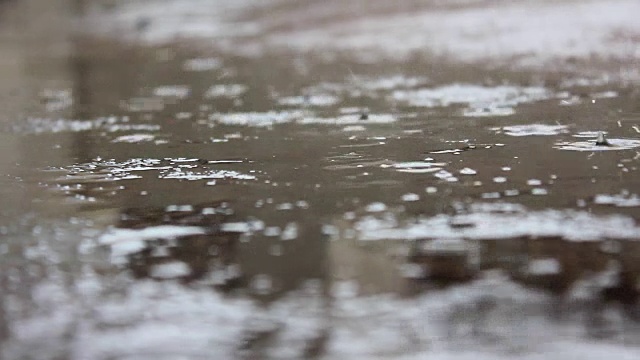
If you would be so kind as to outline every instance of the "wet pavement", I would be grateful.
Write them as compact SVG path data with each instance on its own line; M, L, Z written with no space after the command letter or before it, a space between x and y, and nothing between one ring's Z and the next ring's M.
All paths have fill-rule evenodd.
M17 21L31 10L16 2L0 3L1 57L5 80L0 87L0 196L0 357L10 359L257 359L308 358L343 359L501 358L546 359L619 357L632 359L640 355L640 176L640 90L636 71L638 42L629 35L636 27L622 22L610 44L626 44L625 51L606 61L582 53L618 47L599 45L566 53L522 55L495 51L501 61L477 62L479 49L452 45L453 59L435 53L389 56L368 46L347 48L367 33L379 36L378 17L447 13L451 20L485 14L485 5L410 2L392 10L380 3L340 5L241 2L198 14L197 0L96 5L44 11L53 19L45 30ZM620 9L593 0L577 10L610 9L603 27L634 4L625 2ZM569 2L531 10L562 14ZM343 31L350 33L325 46L325 39ZM507 25L496 18L496 31ZM503 49L515 49L505 38Z

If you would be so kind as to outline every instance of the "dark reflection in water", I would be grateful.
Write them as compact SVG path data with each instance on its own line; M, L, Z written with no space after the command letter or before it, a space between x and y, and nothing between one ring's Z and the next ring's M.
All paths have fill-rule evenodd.
M577 74L543 74L458 67L424 58L370 64L344 53L329 57L274 52L258 58L199 51L184 44L146 48L105 39L73 37L64 28L58 36L66 52L45 55L28 44L11 55L20 60L13 79L2 84L1 169L0 270L0 352L8 358L157 358L183 355L187 358L307 358L418 357L467 349L503 354L545 354L547 344L569 343L589 352L588 339L602 339L624 353L637 353L639 277L637 242L640 238L638 90L612 83L571 84ZM595 144L600 131L613 144L604 151Z

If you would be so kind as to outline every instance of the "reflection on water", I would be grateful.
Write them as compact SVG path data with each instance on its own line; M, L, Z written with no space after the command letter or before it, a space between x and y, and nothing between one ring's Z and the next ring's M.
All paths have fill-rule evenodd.
M107 39L72 37L58 29L59 51L43 55L28 41L22 48L0 41L3 62L11 56L20 60L0 87L3 110L0 137L3 205L0 220L0 354L9 359L217 358L423 358L430 355L457 358L480 353L492 358L575 356L597 359L605 351L629 358L637 356L640 343L639 278L640 203L638 196L639 93L616 83L560 74L561 81L543 81L535 74L493 71L460 74L457 66L420 59L371 64L355 56L328 57L279 53L256 58L197 50L184 45L143 47ZM609 146L595 144L600 133L606 134Z

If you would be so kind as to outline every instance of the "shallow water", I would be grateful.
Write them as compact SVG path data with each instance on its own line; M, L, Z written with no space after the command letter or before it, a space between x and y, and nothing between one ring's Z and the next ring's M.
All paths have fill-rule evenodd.
M1 182L0 253L0 353L7 359L284 358L478 358L598 358L613 351L621 358L635 358L640 352L639 275L640 193L640 92L635 84L601 80L576 72L546 73L462 66L425 57L371 63L341 51L330 57L281 51L254 57L181 44L142 46L105 37L64 39L71 53L44 61L41 53L19 52L25 64L3 90ZM595 145L598 134L604 132L611 146Z

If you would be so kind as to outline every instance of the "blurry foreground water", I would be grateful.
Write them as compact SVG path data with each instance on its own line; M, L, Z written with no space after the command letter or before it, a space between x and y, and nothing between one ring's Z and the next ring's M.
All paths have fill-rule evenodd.
M0 222L0 357L8 359L208 359L258 358L395 359L451 358L600 359L606 356L635 360L640 354L640 176L640 91L633 75L562 68L548 70L457 64L428 56L369 58L340 49L329 52L269 51L260 54L229 51L223 40L215 49L183 41L143 46L130 39L73 36L58 44L63 54L39 52L37 43L2 42L7 80L2 87ZM610 145L595 144L602 133ZM139 30L154 24L138 23Z

